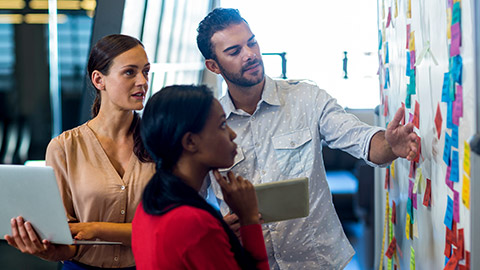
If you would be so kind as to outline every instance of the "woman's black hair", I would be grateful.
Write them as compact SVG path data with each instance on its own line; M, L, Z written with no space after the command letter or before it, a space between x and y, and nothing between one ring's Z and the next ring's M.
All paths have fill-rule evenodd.
M228 236L236 260L242 269L256 269L256 263L252 256L243 248L235 234L225 222L219 211L216 210L201 197L196 190L186 184L172 173L173 168L178 161L183 150L181 139L187 132L198 133L203 129L209 115L214 99L212 92L205 86L181 85L172 85L164 88L152 96L145 107L141 125L141 135L146 148L156 163L156 172L144 189L142 201L145 212L154 215L162 215L179 206L186 205L201 209L206 211L219 220Z
M143 47L143 44L137 39L130 36L118 34L113 34L101 38L91 49L88 61L87 70L90 81L93 73L96 70L107 76L114 59L119 55L139 45ZM139 115L135 112L129 131L133 133L134 145L133 151L141 162L151 162L152 160L148 154L148 153L143 145L140 135L139 126L140 119ZM91 109L92 117L97 116L100 109L101 99L100 90L95 87L92 82L92 84L95 90L95 99Z

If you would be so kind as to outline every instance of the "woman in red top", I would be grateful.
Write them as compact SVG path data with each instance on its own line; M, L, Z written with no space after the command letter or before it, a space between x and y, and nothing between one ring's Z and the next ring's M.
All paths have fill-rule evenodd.
M257 198L252 183L230 172L223 178L216 169L232 166L236 152L236 145L233 141L236 135L227 125L224 112L220 104L206 86L176 86L166 87L151 97L145 108L141 126L141 133L145 146L156 163L157 171L145 188L142 201L136 212L132 226L132 246L137 268L144 269L269 269L268 261L258 214ZM241 225L240 229L242 244L224 221L220 213L207 203L198 193L208 172L213 169L216 179L222 188L225 200L233 211L238 215Z

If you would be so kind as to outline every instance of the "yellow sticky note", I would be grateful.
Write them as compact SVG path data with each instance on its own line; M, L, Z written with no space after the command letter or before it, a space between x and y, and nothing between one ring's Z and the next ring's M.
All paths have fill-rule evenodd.
M395 0L395 5L394 18L397 18L398 16L398 0Z
M415 31L411 31L410 35L409 46L409 50L411 51L415 51L415 35L414 37Z
M408 0L408 5L407 14L407 18L411 18L411 0Z
M415 180L413 188L413 193L417 193L418 189L419 189L419 185L422 183L420 183L422 176L422 171L420 167L419 166L416 170Z
M465 174L463 174L463 178L462 197L462 201L466 208L469 209L470 209L470 178Z
M414 223L412 227L413 233L413 237L417 238L417 239L419 238L418 231L418 219L415 219Z
M464 152L463 165L464 171L467 175L468 177L472 176L470 174L470 147L468 142L466 141L464 141Z
M392 211L389 211L388 226L389 224L389 236L388 240L389 244L392 240L394 235L393 228L392 215Z
M446 14L447 18L447 38L450 39L451 39L451 28L452 14L452 10L451 8L447 8Z
M385 19L385 0L383 0L382 3L382 19Z
M415 251L413 247L411 247L410 262L410 270L415 270Z
M407 212L406 223L405 230L406 238L409 239L410 239L410 222L411 224L410 217L410 216Z
M395 177L395 161L393 161L390 166L390 168L391 178L394 179Z

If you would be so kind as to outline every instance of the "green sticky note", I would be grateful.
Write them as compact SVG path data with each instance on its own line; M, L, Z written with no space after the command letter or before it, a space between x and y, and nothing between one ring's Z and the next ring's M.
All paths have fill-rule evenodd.
M410 270L415 270L415 249L414 251L413 247L411 247L410 262Z

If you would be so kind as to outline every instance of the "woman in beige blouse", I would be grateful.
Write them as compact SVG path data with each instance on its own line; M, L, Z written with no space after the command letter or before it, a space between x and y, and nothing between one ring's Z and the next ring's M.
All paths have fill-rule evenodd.
M131 223L144 187L154 173L155 167L143 146L139 134L139 116L133 111L142 109L148 86L148 75L150 67L143 45L137 39L123 35L111 35L103 38L92 48L88 63L88 72L92 83L96 90L96 98L92 109L93 119L80 126L65 132L51 141L48 146L46 156L46 164L54 168L69 222L72 235L77 239L97 239L122 242L122 245L86 245L82 246L66 245L55 245L44 239L39 239L29 222L24 222L21 217L12 220L12 236L6 236L8 243L23 252L35 255L47 260L64 261L64 269L121 268L134 267L135 263L131 249Z

